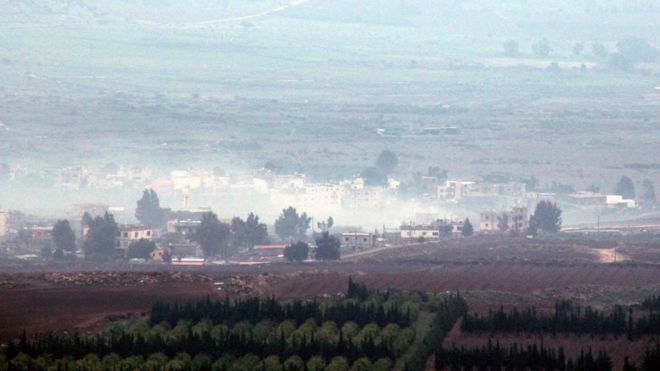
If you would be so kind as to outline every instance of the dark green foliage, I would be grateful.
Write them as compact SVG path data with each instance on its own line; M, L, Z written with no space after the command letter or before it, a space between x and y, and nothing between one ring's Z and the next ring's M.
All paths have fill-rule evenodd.
M380 169L376 167L367 167L360 173L360 177L364 179L364 184L367 186L382 187L386 187L388 184L388 178L387 174Z
M556 349L550 349L543 346L530 345L526 347L514 343L507 349L498 344L493 345L490 341L485 347L467 349L454 347L448 350L442 349L436 352L435 360L435 369L461 369L524 370L528 369L537 370L607 371L612 369L612 361L606 353L600 351L595 358L590 350L582 351L579 357L574 360L567 359L563 348Z
M133 242L128 246L127 253L127 259L133 259L133 258L149 260L151 252L155 250L156 246L154 242L145 239L141 239Z
M70 252L75 251L76 246L75 241L75 235L72 229L68 220L59 220L55 225L52 232L52 238L56 248L58 250Z
M158 196L154 190L149 190L145 189L142 198L137 201L137 206L135 214L136 218L142 223L153 228L164 228L170 210L161 208Z
M519 44L516 40L512 40L510 39L511 40L506 40L503 45L503 48L505 56L510 57L517 57L519 54Z
M106 212L103 217L97 217L91 220L89 224L89 229L84 244L85 257L90 260L105 261L112 259L116 253L116 237L118 236L119 232L118 228L113 216Z
M642 199L651 203L655 203L656 199L655 187L654 186L653 182L650 180L644 180L642 184L643 188L643 190Z
M366 285L354 282L351 277L349 277L347 294L347 298L363 300L367 299L371 293L369 289L368 289Z
M536 206L534 214L530 218L529 225L532 233L536 233L539 230L549 233L555 233L560 230L562 222L561 216L562 210L555 204L549 201L540 201Z
M657 49L651 45L645 40L635 37L628 37L617 43L617 47L621 55L629 60L633 63L647 63L654 62L657 58L659 53Z
M660 311L660 295L652 295L654 296L645 297L641 303L641 307L648 310L655 311Z
M249 213L245 221L238 217L232 219L231 231L232 233L232 245L239 247L243 247L252 248L256 245L264 244L268 242L267 226L259 221L259 217L253 213Z
M341 243L339 239L331 235L327 232L322 232L321 237L316 239L316 259L321 260L340 260L340 251Z
M405 360L405 370L422 370L426 368L426 361L436 350L440 348L443 340L458 319L462 316L466 315L468 308L467 304L463 298L457 293L444 298L444 300L440 303L438 308L434 308L437 314L433 320L431 327L423 340L421 345L417 347L409 359Z
M474 234L474 230L473 226L470 221L469 218L466 218L464 222L463 228L462 231L461 230L463 236L468 237L473 235Z
M398 159L395 153L389 150L385 150L380 153L378 158L376 162L376 167L380 170L385 174L389 174L395 169L398 164Z
M292 240L294 239L301 240L305 239L306 233L310 226L311 218L304 212L299 215L296 209L290 206L289 208L283 210L282 213L275 222L275 231L280 238L284 240Z
M631 308L626 309L621 306L615 306L611 312L607 314L589 307L574 306L571 302L562 301L555 304L554 314L540 314L533 307L523 310L513 309L507 313L501 308L496 311L490 310L487 316L482 316L475 314L466 315L463 321L463 327L464 331L491 332L527 332L540 333L544 332L586 334L626 334L630 337L643 334L660 334L660 315L653 313L636 319Z
M193 240L199 243L206 257L215 256L219 254L226 258L232 253L229 247L230 235L230 227L225 224L220 222L216 214L211 212L204 215L201 223L195 234L192 237Z
M615 188L614 193L621 196L625 199L635 199L635 187L632 179L626 176L622 176L618 182Z
M284 256L287 260L292 261L298 261L298 262L306 260L308 256L309 252L309 245L302 241L297 242L297 243L289 245L284 249Z

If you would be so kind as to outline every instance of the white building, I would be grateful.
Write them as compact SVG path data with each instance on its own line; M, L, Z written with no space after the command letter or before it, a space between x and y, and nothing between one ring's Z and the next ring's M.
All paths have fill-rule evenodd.
M466 196L470 195L476 183L469 181L461 181L457 180L455 181L446 181L444 185L438 186L437 191L437 197L440 199L457 201Z
M123 249L127 249L131 243L138 241L143 239L151 241L155 237L153 229L149 227L143 226L120 226L119 231L120 233L116 240L116 247Z
M350 248L354 249L366 249L374 247L376 242L376 238L373 233L359 232L349 232L345 233L342 233L341 238L342 247Z

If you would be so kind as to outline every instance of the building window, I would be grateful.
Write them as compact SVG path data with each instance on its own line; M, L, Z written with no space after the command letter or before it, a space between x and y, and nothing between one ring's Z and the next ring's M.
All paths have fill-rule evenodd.
M124 232L123 235L124 238L128 238L128 232Z

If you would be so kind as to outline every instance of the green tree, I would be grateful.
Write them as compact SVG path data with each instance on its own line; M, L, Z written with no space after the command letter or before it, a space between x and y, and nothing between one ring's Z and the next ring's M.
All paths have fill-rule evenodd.
M249 213L245 221L238 217L233 218L231 228L233 244L237 247L243 247L252 248L256 245L265 244L268 240L267 226L259 221L259 217L253 213Z
M156 244L152 241L142 239L133 242L128 246L127 253L127 259L142 259L149 260L151 256L150 254L156 249Z
M155 228L163 228L167 221L169 210L161 208L158 196L154 190L145 189L141 199L137 201L137 205L135 215L140 222L148 226Z
M651 203L655 203L656 199L656 195L654 185L652 181L650 180L644 180L642 184L643 190L642 199Z
M283 365L285 371L304 371L305 369L305 364L301 357L297 355L293 355L287 359L286 360Z
M647 41L637 37L628 37L618 42L617 46L619 53L633 63L650 63L655 62L659 54L658 50L647 42Z
M372 367L372 363L370 362L369 358L365 357L363 357L354 361L352 365L351 366L350 371L370 371Z
M473 235L474 233L474 228L472 224L469 219L470 218L466 218L464 222L463 228L461 232L464 237L468 237Z
M305 238L306 233L310 226L311 218L304 212L299 215L296 209L290 206L289 208L283 210L282 213L275 222L275 232L282 240L291 240L296 239L301 240Z
M622 176L618 182L614 190L615 194L620 195L625 199L635 199L635 187L632 179L626 176Z
M332 359L326 368L325 371L345 371L349 369L349 364L346 358L345 358L341 356L337 356L333 358Z
M310 358L307 362L307 369L310 371L324 371L326 366L325 360L321 357L319 356L315 356Z
M316 239L316 243L317 247L316 252L316 259L323 260L339 260L340 256L340 252L341 242L335 236L331 236L328 232L322 232L321 237Z
M302 241L297 242L297 243L289 245L284 249L284 256L287 260L291 261L295 261L299 262L307 259L309 251L309 245Z
M334 220L332 216L330 216L326 219L328 220L317 222L317 227L323 231L328 231L332 228L334 224Z
M515 40L509 39L504 42L503 47L504 53L506 57L517 57L519 54L519 43Z
M119 233L118 227L112 215L106 212L103 217L97 217L91 220L84 244L85 258L91 260L106 261L112 258L116 250L116 238Z
M600 58L606 58L609 54L609 53L607 49L603 44L598 43L594 43L592 46L592 54L597 57Z
M395 169L398 164L398 159L395 153L389 150L385 150L380 153L376 162L376 167L381 170L385 174L389 174Z
M552 51L549 40L546 38L544 38L540 40L535 44L534 43L533 49L534 53L538 56L545 57L549 56Z
M216 214L210 212L203 215L201 223L196 232L192 237L194 241L199 243L206 257L215 256L219 254L225 258L229 257L231 255L231 251L229 247L230 233L230 227L225 224L220 222Z
M52 238L54 243L57 250L71 252L75 251L76 246L75 243L75 236L73 231L68 220L59 220L55 225L52 232Z
M388 184L388 178L385 172L380 169L376 167L367 167L360 173L360 177L364 179L364 184L367 186L382 187L386 187Z
M534 214L530 218L529 224L531 232L536 234L536 231L541 230L548 233L555 233L560 230L562 222L561 216L562 210L554 203L545 200L539 202L536 206Z
M272 355L267 357L266 357L263 362L263 370L266 371L282 371L284 370L279 358L277 355Z
M389 358L381 358L374 362L372 367L372 371L389 371L392 369L393 365L392 360Z

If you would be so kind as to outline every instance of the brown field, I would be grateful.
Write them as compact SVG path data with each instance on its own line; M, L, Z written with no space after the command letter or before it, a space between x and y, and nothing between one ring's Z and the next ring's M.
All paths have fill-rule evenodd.
M516 343L524 346L533 345L557 348L562 347L569 358L579 357L580 351L590 349L594 352L605 351L612 357L613 370L623 369L624 357L628 356L631 361L640 364L642 355L649 345L655 346L657 337L647 336L630 341L623 335L618 336L608 335L599 336L564 334L494 333L465 333L460 330L460 320L445 339L442 346L449 349L453 346L471 348L485 346L490 341L494 344L498 343L502 346L507 347Z
M386 249L373 254L361 254L333 263L276 264L257 266L221 266L182 270L164 266L117 266L95 267L81 265L63 270L59 267L6 268L0 277L0 342L16 337L22 332L72 331L95 332L114 321L145 314L155 301L185 301L209 295L264 295L284 298L340 295L345 291L349 275L375 289L392 288L433 292L460 290L469 302L472 311L484 311L489 307L502 305L506 307L529 305L549 308L557 299L570 298L582 303L604 308L616 303L628 304L637 302L646 295L660 292L660 265L651 260L643 263L634 258L615 264L603 262L601 250L608 252L611 245L600 243L541 242L502 238L489 240L475 238ZM653 256L655 246L629 246L627 252L635 249L646 256ZM213 281L225 281L222 291L215 289Z

